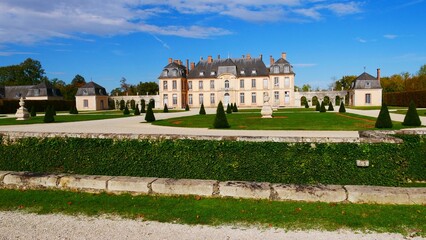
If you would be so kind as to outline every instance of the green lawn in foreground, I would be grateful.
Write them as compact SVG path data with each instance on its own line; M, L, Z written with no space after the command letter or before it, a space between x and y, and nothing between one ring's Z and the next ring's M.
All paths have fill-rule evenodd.
M261 118L260 113L237 113L227 114L227 119L232 129L261 130L357 130L370 130L374 129L376 119L374 118L347 113L339 113L333 112L321 113L313 111L303 112L279 112L274 112L274 118L270 119ZM199 115L184 117L174 118L156 121L152 124L156 125L180 127L208 128L212 128L215 116L213 113L209 115ZM403 127L401 123L395 121L393 129L400 129Z
M421 236L426 236L426 211L424 206L352 204L338 204L270 201L266 200L251 200L208 198L201 198L192 196L174 197L146 196L117 195L80 193L48 190L43 191L39 190L10 190L0 189L0 211L22 211L42 214L57 213L76 215L80 214L96 216L103 214L111 214L133 219L137 219L188 224L219 225L231 224L281 228L289 230L302 230L313 229L328 230L349 229L354 230L401 233L405 235L414 232Z
M110 114L106 113L102 113L94 114L96 113L83 114L81 113L73 115L57 115L54 117L55 121L55 123L66 122L84 121L95 120L109 119L114 118L128 117L129 115L123 115L120 111L120 114L112 113ZM37 117L32 117L28 120L24 120L20 121L16 120L16 118L0 118L0 125L15 125L32 124L43 123L44 116L35 116Z

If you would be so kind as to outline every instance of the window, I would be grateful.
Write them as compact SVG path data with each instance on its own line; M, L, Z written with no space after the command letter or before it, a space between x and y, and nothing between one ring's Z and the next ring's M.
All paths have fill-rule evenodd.
M176 105L177 103L177 94L173 94L172 97L173 105Z
M244 79L241 79L240 82L240 89L244 89Z
M268 79L263 79L263 87L264 89L268 89Z
M280 92L276 91L274 93L274 98L275 102L279 102L279 93Z
M172 89L177 89L177 82L178 81L174 80L172 82Z
M229 80L225 80L225 89L229 89Z
M212 93L210 95L210 103L213 104L215 103L215 95L216 94Z
M371 102L371 94L367 93L369 94L365 94L365 102L366 104L370 104Z
M367 81L365 84L365 88L371 88L371 86L370 82Z
M203 104L204 100L203 98L203 94L199 94L199 101L200 105Z
M278 77L274 77L274 87L279 87L279 78Z
M252 92L252 98L251 96L252 100L252 103L256 103L256 93L254 92Z
M246 73L244 72L246 71L242 70L241 69L240 74L244 75Z
M193 95L191 94L189 94L189 104L192 105L193 103Z
M210 75L213 76L217 73L215 71L211 71Z
M84 108L88 108L89 107L89 103L87 99L85 99L84 98L83 103Z
M178 72L177 69L173 69L171 73L172 76L174 77L178 76Z
M257 74L257 72L254 68L252 71L252 74Z
M203 89L203 81L199 81L199 89Z
M289 73L290 72L290 68L287 64L287 66L284 66L284 73Z
M168 104L168 94L163 94L163 102L164 104Z
M285 77L284 82L285 88L289 88L290 86L290 81L289 77Z
M164 81L163 84L163 90L167 90L168 88L168 86L167 81Z
M285 99L284 100L285 104L289 104L290 102L290 92L289 91L285 91Z
M279 69L280 71L279 66L275 66L274 65L273 70L272 72L275 73L279 73Z
M168 73L168 70L163 70L162 75L162 76L167 77Z
M192 90L192 81L188 81L188 89L191 90Z
M214 89L215 88L215 84L214 80L210 80L210 89Z
M199 76L204 76L204 72L199 72Z
M252 79L251 82L251 84L252 88L256 88L256 79Z
M240 104L244 104L245 102L245 98L244 93L240 93Z

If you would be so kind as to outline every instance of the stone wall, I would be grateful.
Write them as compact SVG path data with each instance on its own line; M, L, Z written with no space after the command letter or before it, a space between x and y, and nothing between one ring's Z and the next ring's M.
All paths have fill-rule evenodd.
M294 201L340 203L363 203L386 204L401 204L422 205L426 204L426 188L408 188L364 186L318 185L307 186L284 184L274 184L266 182L222 181L210 180L172 179L161 178L139 177L111 176L74 175L62 174L41 174L25 172L16 172L0 171L0 188L17 189L57 189L69 191L77 191L97 193L102 192L115 193L113 194L129 193L137 195L193 195L206 197L260 199L265 199L275 201Z

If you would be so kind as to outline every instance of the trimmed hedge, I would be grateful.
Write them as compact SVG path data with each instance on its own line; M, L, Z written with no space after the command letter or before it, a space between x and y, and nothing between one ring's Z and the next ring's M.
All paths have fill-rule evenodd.
M399 106L408 107L411 100L414 101L415 105L420 108L422 108L426 107L426 90L421 90L423 91L414 91L402 92L384 93L383 96L383 102L384 102L389 106Z
M69 111L73 105L74 107L75 105L75 101L63 100L24 100L25 102L25 107L28 109L32 109L30 108L34 107L36 112L44 112L48 105L49 106L53 106L56 111ZM0 113L6 114L9 113L16 113L17 109L20 107L19 104L19 100L0 100Z
M0 171L25 171L51 173L65 173L99 175L202 179L253 181L279 183L310 184L342 184L396 186L408 180L426 180L426 137L412 136L404 136L405 144L394 144L318 143L297 143L185 140L126 140L70 138L26 138L10 142L5 140L0 146ZM355 161L359 159L368 159L371 163L369 168L358 168Z

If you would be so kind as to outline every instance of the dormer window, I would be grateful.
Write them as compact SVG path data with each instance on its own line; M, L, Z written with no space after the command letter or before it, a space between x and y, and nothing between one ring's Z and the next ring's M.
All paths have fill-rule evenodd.
M246 73L244 72L246 71L242 70L241 69L240 74L244 75Z
M88 91L87 90L83 90L83 95L88 95Z
M178 70L177 69L173 69L172 72L172 76L174 77L178 76Z
M284 66L284 73L289 73L290 71L290 66L286 65L288 66Z
M253 74L257 74L257 73L256 69L253 69L251 73Z
M279 70L279 66L274 66L272 70L272 72L278 74L280 69Z
M199 72L199 76L204 76L204 72L200 71L202 72Z
M162 76L165 77L167 77L168 73L168 70L163 70Z
M216 75L216 72L215 71L211 71L210 75L212 76Z
M370 82L366 82L365 85L366 88L371 88L371 86Z

